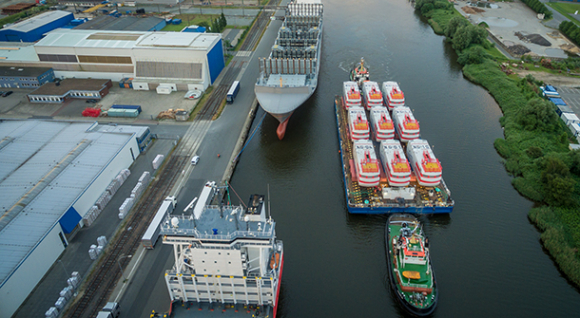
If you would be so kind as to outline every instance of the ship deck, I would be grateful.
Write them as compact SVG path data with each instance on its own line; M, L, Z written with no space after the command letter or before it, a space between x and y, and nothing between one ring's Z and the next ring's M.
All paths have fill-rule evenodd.
M171 313L168 317L176 318L193 317L198 317L209 318L216 317L225 318L248 317L272 317L272 309L270 306L260 307L253 305L237 304L239 305L229 304L226 305L216 302L210 307L209 303L185 302L181 301L177 301L172 304Z
M389 187L385 172L381 163L381 179L378 187L369 188L359 186L358 182L351 172L355 170L350 163L354 159L353 154L353 144L349 137L348 126L348 115L347 111L343 106L343 101L341 96L336 96L335 101L335 110L336 116L340 151L348 212L355 214L385 214L402 212L418 214L425 214L448 213L452 212L454 206L454 202L450 195L450 192L442 179L441 183L435 187L426 187L419 185L413 174L409 187L416 188L416 195L414 200L397 200L383 199L381 189L384 187ZM373 141L375 146L375 150L379 149L379 142Z

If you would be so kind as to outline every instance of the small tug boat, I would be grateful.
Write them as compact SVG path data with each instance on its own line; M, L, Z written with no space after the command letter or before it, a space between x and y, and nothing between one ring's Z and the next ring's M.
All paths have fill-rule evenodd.
M348 114L350 135L350 139L354 141L364 139L369 139L370 135L369 123L368 122L365 111L362 107L352 107L348 109Z
M363 83L364 82L369 81L370 73L369 74L369 69L363 64L365 63L364 58L361 58L361 60L351 71L350 76L350 80L357 83L361 88Z
M353 141L354 161L358 184L363 187L374 187L379 185L380 177L380 168L372 141L366 140L359 140L354 142Z
M441 181L442 175L442 168L440 162L435 156L427 141L423 139L418 139L407 142L407 155L410 161L414 173L417 178L419 185L430 187L438 186Z
M424 235L420 222L415 217L409 214L397 214L390 215L386 225L385 234L387 261L389 271L390 284L397 297L407 311L417 316L426 316L431 314L437 305L438 293L435 275L431 263L428 238Z
M392 112L392 116L397 136L402 142L408 142L409 140L418 139L419 137L420 129L418 121L414 117L410 108L406 106L396 106Z
M366 109L369 110L375 106L383 106L383 98L379 86L377 82L368 81L364 83L362 88L364 95L364 100Z
M393 81L388 81L383 83L382 90L385 102L385 103L390 110L397 106L404 106L405 102L404 95L400 89L398 83Z
M386 140L381 142L380 149L380 155L384 170L387 176L389 186L400 187L408 186L411 180L411 168L405 156L403 148L398 140Z
M356 82L348 81L347 82L343 82L343 102L346 108L348 108L354 106L358 106L362 107L362 100L360 90Z
M384 140L393 139L395 134L394 125L387 108L383 106L373 106L370 111L370 119L373 131L373 136L375 140L379 142Z

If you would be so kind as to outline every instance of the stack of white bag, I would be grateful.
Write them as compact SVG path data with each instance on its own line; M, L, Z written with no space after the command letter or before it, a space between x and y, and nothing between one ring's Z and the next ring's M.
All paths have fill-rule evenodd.
M95 205L91 207L87 213L83 218L83 222L84 226L91 226L92 224L100 214L101 210Z
M148 185L151 179L150 172L146 171L145 170L139 179L138 182L144 184L144 185Z
M128 198L127 198L119 208L119 213L118 215L119 219L124 219L133 206L134 202L134 199L130 197Z
M156 170L160 166L164 159L164 155L160 154L158 154L155 158L152 163L153 169Z
M60 293L60 297L63 297L67 301L72 297L73 293L73 288L69 286L63 288Z
M48 318L57 318L59 313L59 311L54 307L50 307L48 311L45 313L45 317Z
M55 306L60 312L63 309L66 304L67 301L66 300L64 297L59 297L57 301L55 302Z
M102 246L98 246L93 244L93 245L90 246L89 253L90 258L93 260L97 259L101 252L103 251L104 247Z

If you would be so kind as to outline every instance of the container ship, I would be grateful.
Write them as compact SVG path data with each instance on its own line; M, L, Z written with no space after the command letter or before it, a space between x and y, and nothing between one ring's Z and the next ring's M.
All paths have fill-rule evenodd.
M175 317L236 317L276 317L278 306L284 260L283 243L276 239L275 223L269 215L263 195L251 195L247 206L211 205L212 199L217 191L214 182L208 182L204 187L193 211L190 215L168 216L166 221L160 226L164 244L173 245L175 261L171 269L166 271L165 279L171 302L169 317Z
M323 21L323 6L320 0L298 0L289 4L285 10L285 19L278 33L276 41L268 58L259 59L260 75L255 86L256 97L261 107L279 121L277 132L279 140L283 139L289 119L293 112L311 96L317 88L319 71Z
M413 160L405 156L408 145L398 138L382 141L382 146L376 141L361 139L372 146L380 152L379 173L379 180L377 185L367 186L363 180L362 186L355 165L357 161L355 156L357 140L353 141L351 138L349 114L353 108L346 109L341 95L335 97L335 112L337 123L337 128L345 189L348 212L355 214L385 214L402 212L420 214L427 214L448 213L452 212L455 203L442 177L437 183L425 183L425 179L420 181L416 174ZM436 158L429 153L429 169L435 168L432 163Z

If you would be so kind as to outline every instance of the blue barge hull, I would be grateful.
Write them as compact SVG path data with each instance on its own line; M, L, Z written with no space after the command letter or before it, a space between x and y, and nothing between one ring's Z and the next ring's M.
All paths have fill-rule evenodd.
M335 109L337 127L337 131L339 143L344 185L348 211L352 214L383 214L400 213L423 214L447 214L452 212L454 207L455 202L451 197L450 192L442 179L440 186L430 188L422 187L414 183L418 196L423 196L424 200L405 201L385 200L380 198L375 193L374 200L366 202L358 202L352 188L354 183L350 174L349 161L352 157L348 148L352 143L348 138L348 128L346 122L346 112L342 105L342 96L336 96L334 105ZM436 197L432 199L429 193L435 193ZM367 188L367 192L373 192Z

